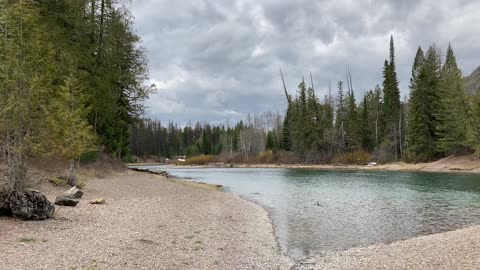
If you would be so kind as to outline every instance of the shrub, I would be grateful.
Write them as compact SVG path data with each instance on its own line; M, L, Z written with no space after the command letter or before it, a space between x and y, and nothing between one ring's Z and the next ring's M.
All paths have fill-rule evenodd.
M367 165L370 160L370 156L368 152L361 150L357 151L354 151L343 154L338 154L332 159L332 163L337 164L346 164Z
M98 160L99 158L99 151L89 151L91 152L87 152L80 155L80 162L84 164L92 163Z
M275 159L275 157L272 151L273 150L266 150L268 151L261 152L257 155L256 159L256 163L266 164L273 163L274 163Z
M53 184L57 186L66 186L67 184L67 180L63 177L57 177L49 179L49 183L50 182Z
M186 150L186 157L189 158L196 156L197 156L201 153L200 152L197 146L197 145L193 145L189 146Z
M278 151L275 156L276 156L276 162L280 164L292 164L299 163L300 161L300 159L292 153L291 152L283 151Z
M205 165L211 163L213 163L217 161L217 156L209 155L199 155L201 156L190 157L192 158L187 158L184 164L189 165Z
M82 181L80 181L76 186L80 189L84 189L86 185L86 182Z

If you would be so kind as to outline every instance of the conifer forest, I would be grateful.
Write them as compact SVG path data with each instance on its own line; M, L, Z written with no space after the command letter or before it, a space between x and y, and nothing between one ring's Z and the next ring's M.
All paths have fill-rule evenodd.
M397 76L394 36L385 45L386 60L381 71L384 79L361 96L355 87L354 71L349 69L347 62L343 80L333 84L326 95L320 96L314 85L313 73L299 79L298 89L286 89L283 71L279 70L279 91L284 93L286 108L278 108L277 112L253 113L238 123L218 124L200 122L185 124L145 119L145 101L155 89L155 85L148 85L148 68L146 53L133 29L133 19L128 9L112 0L82 0L62 1L50 0L24 1L0 0L0 140L3 158L6 162L6 178L10 189L21 189L24 182L28 157L53 157L70 161L70 174L73 182L76 164L81 160L94 160L102 152L116 159L131 161L136 157L155 156L161 158L172 158L177 156L220 155L243 163L269 153L271 162L346 163L366 164L370 161L385 162L399 161L418 162L432 161L456 153L480 153L480 90L466 91L465 86L472 82L465 78L457 64L453 48L449 45L443 57L436 45L425 48L419 47L412 64L409 94L402 97Z
M312 73L302 79L295 91L286 88L282 70L279 77L288 107L279 109L280 113L267 112L262 114L254 114L234 125L215 125L198 123L181 126L175 124L149 120L139 121L132 126L132 153L138 156L155 155L164 157L227 154L237 153L243 160L254 157L268 150L274 155L273 160L287 154L292 162L324 162L365 164L370 161L385 162L403 161L412 162L427 162L454 154L473 153L480 154L480 93L477 89L466 91L465 87L471 80L464 78L457 64L453 48L449 45L443 58L440 49L434 45L424 50L420 46L412 63L409 95L401 96L395 63L395 47L393 35L386 49L387 58L381 71L384 79L361 96L355 96L356 91L352 71L346 66L344 81L340 81L323 96L318 96L313 82Z
M101 150L116 158L123 158L129 155L130 128L133 122L143 114L145 100L152 89L145 84L148 74L145 52L140 46L139 38L132 29L132 19L128 10L110 0L83 0L61 1L52 0L24 1L0 0L0 139L3 160L7 163L6 177L10 189L21 189L24 183L28 157L51 157L70 160L70 176L74 182L75 165L80 158L93 159Z

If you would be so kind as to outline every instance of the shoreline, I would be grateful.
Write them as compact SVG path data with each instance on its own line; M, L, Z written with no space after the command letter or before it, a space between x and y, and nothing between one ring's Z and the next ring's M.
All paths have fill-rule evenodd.
M367 246L360 246L344 250L332 251L328 251L312 256L308 257L297 263L295 270L319 270L323 269L342 270L354 270L409 269L425 269L429 270L448 269L480 269L480 251L477 247L480 240L480 225L472 225L467 227L455 230L439 233L427 235L423 235L390 243L379 243Z
M220 163L205 165L179 165L169 164L147 163L133 163L127 165L129 166L155 166L162 165L173 168L263 168L267 169L271 168L292 169L334 170L345 171L386 171L409 172L447 173L462 174L480 174L480 159L469 156L453 156L427 163L411 163L399 162L383 164L379 164L374 166L360 165L345 165L323 164L238 164L226 164Z
M38 222L17 221L12 218L0 217L0 242L1 250L0 265L2 269L81 269L85 268L100 269L235 269L243 268L264 269L396 269L400 268L443 269L467 269L480 268L480 249L475 248L480 241L480 224L452 231L415 237L386 244L381 243L337 251L322 252L296 261L283 251L277 237L270 212L259 203L222 190L218 186L176 178L166 178L158 175L129 171L124 173L88 181L85 191L85 197L77 208L57 207L55 219ZM45 183L41 188L51 200L62 189ZM88 205L88 199L98 196L106 197L108 203L103 206ZM24 254L21 260L17 254Z
M220 191L215 186L165 178L157 175L128 171L127 173L89 181L84 189L85 195L77 207L57 207L55 218L44 221L18 221L10 217L0 217L0 269L9 269L188 269L290 269L294 264L293 260L283 255L277 245L273 230L273 226L266 210L253 202L244 199L234 194ZM39 188L51 200L66 188L53 187L49 184L44 184ZM89 205L88 200L101 196L108 202L104 205Z
M378 243L346 249L320 252L300 259L295 259L284 250L277 236L270 211L259 202L238 196L242 199L253 203L266 211L273 227L273 232L279 253L295 261L292 270L349 269L380 269L396 269L400 268L419 269L480 269L480 260L475 259L480 256L476 249L477 244L480 240L480 224L469 225L463 228L432 234L420 235L410 238L387 243ZM409 171L414 172L470 174L479 172L477 166L467 171L456 169L452 170L448 166L437 168L445 165L445 160L432 163L415 165L415 167L398 167L399 164L389 164L373 167L351 166L316 165L254 165L244 164L233 168L284 168L329 170L336 169L348 171L360 170L381 171ZM196 168L230 168L230 166L173 166L173 167ZM456 253L455 257L451 257L450 253ZM178 179L183 182L189 180Z

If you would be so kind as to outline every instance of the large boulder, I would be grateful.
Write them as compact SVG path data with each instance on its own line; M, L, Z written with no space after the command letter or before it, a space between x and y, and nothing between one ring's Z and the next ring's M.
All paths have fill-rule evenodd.
M57 196L55 200L55 204L57 205L66 206L75 206L79 203L80 199L72 197L72 196L63 195L61 196Z
M45 195L35 190L31 190L29 191L17 191L12 193L9 200L9 205L12 213L14 217L24 220L42 220L53 217L55 209L54 205L47 199Z
M84 193L83 194L83 190L82 192L78 187L74 186L65 193L65 196L69 197L78 198L78 199L82 197Z
M11 215L11 211L8 199L7 193L5 192L0 192L0 216L3 215Z

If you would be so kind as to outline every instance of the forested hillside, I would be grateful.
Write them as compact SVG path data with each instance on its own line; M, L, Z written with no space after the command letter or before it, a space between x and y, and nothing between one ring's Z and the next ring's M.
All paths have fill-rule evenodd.
M332 88L325 97L318 97L311 73L308 81L302 79L295 94L291 94L285 86L282 73L283 88L288 106L284 112L283 121L276 117L272 125L257 124L269 122L257 116L253 121L241 122L232 127L224 126L198 125L181 128L170 122L168 127L162 127L159 122L146 121L133 126L132 148L136 155L157 155L164 156L230 153L234 152L242 155L246 161L267 149L272 150L274 154L289 152L295 155L296 159L305 162L365 163L369 161L389 162L403 160L413 162L431 161L448 155L460 153L480 153L480 92L471 90L471 85L478 85L475 73L467 79L465 86L452 47L448 46L445 59L441 59L438 47L430 46L425 53L420 46L412 63L412 73L409 86L409 95L401 98L395 63L395 49L393 37L391 37L388 56L384 63L383 74L383 81L360 97L356 97L352 73L347 67L344 80L337 83L336 95L331 94ZM470 89L467 94L465 87Z
M478 89L479 91L480 87L480 67L478 67L478 68L471 73L471 74L466 77L463 78L465 89L468 94L475 94Z
M144 50L139 45L139 37L132 31L132 19L128 9L109 0L78 0L68 1L46 0L29 1L25 0L0 0L0 140L2 148L2 157L6 162L6 181L8 190L22 188L25 178L27 157L52 157L70 160L70 181L74 181L75 160L88 155L92 158L101 150L119 158L129 154L130 124L143 113L143 103L152 89L144 85L147 75L147 67Z

